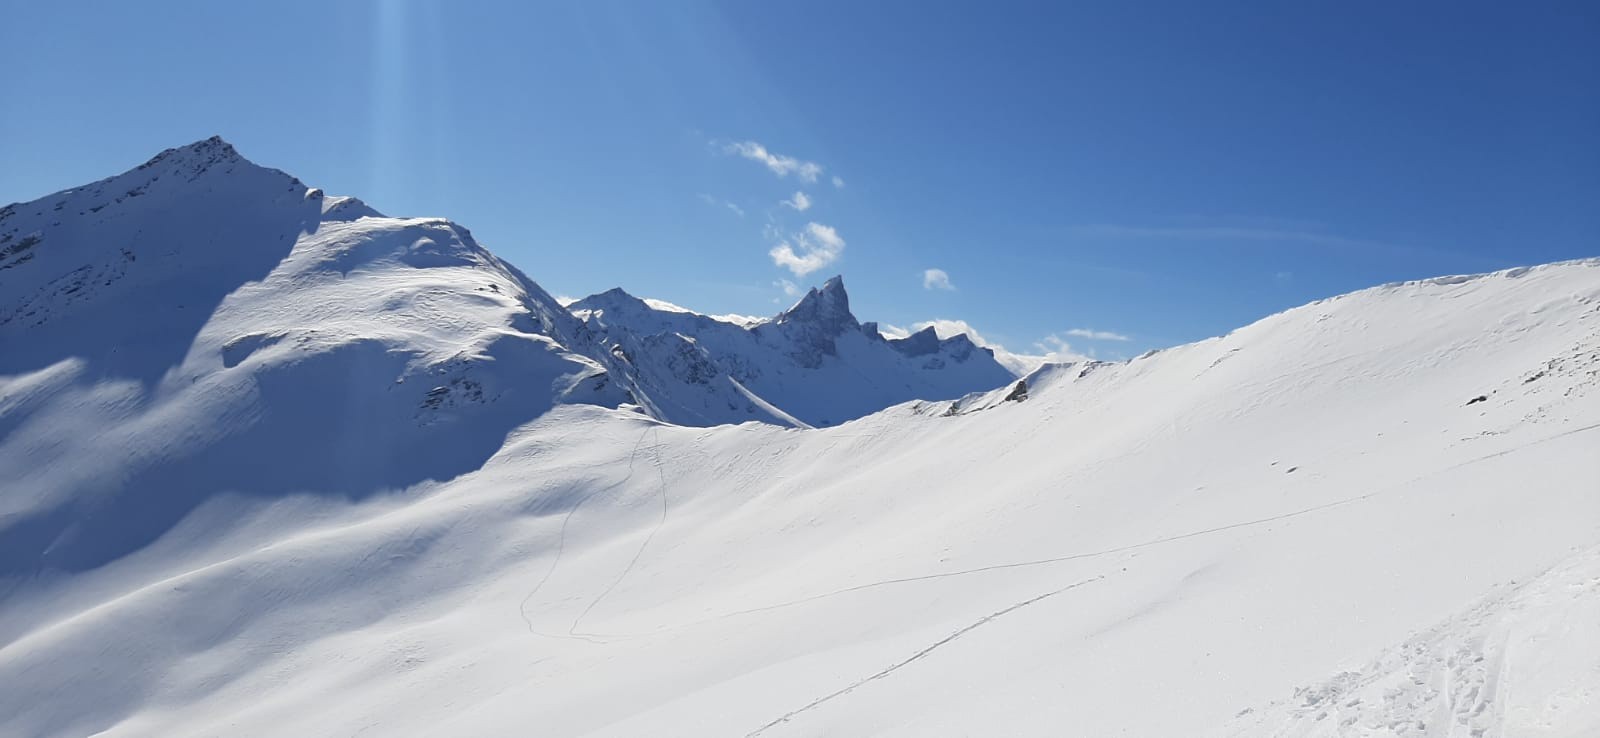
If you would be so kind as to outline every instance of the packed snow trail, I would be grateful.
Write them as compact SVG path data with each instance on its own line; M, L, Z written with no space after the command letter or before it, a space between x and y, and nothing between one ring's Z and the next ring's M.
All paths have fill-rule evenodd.
M665 626L643 633L591 633L586 635L615 639L627 639L655 635L736 617L774 611L875 588L1071 562L1136 551L1199 537L1288 520L1390 494L1404 494L1407 489L1431 475L1426 475L1394 486L1285 513L1213 527L1106 549L1066 554L1045 558L1003 563L958 570L873 581L789 601L723 613L692 622ZM1563 432L1513 448L1504 450L1463 462L1442 471L1464 468L1474 464L1512 454L1530 447L1578 434L1600 429L1598 423ZM1298 467L1291 467L1288 471L1293 473ZM615 588L615 581L606 593Z
M654 427L647 425L637 439L629 456L628 471L621 480L613 484L587 493L574 502L563 517L558 536L556 551L549 566L535 585L519 603L519 615L524 622L530 634L551 638L569 638L599 643L603 642L591 636L574 633L576 621L564 636L537 631L527 613L527 605L541 590L559 566L566 547L567 529L572 518L584 504L594 497L607 493L623 486L632 478L638 448L645 436Z
M1584 709L1600 688L1600 598L1600 547L1577 553L1529 581L1505 585L1471 607L1383 652L1359 669L1344 671L1323 682L1296 688L1293 698L1243 710L1217 736L1241 738L1266 735L1307 737L1404 734L1446 738L1530 738L1554 736L1584 737L1600 734L1600 716ZM1531 681L1538 689L1508 688L1518 680Z
M886 678L898 670L926 657L934 651L997 619L1022 608L1100 580L1105 577L1096 577L1092 579L1079 581L1014 604L989 614L914 653L910 656L873 674L789 712L746 734L746 738L752 738L780 725L792 722L795 718L832 700L850 693L870 682Z
M625 567L617 576L574 620L568 634L580 637L604 637L603 634L590 633L580 634L576 632L582 620L622 582L633 569L656 535L666 523L669 510L668 488L660 456L661 445L658 427L653 424L648 428L655 436L652 454L653 458L652 464L657 472L661 511L660 518L641 543L638 549Z

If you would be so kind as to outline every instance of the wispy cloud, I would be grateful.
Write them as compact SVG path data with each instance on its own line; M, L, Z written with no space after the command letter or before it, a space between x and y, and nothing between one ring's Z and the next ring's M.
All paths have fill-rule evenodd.
M737 155L750 160L758 162L780 177L786 177L793 172L802 182L814 183L823 172L823 168L820 164L773 152L754 140L722 144L722 151L726 154Z
M879 333L885 337L895 339L904 338L910 335L910 331L901 327L886 323L878 323Z
M923 283L924 289L931 290L937 289L942 290L953 291L956 289L951 282L947 273L943 270L935 268L928 268L923 273Z
M740 217L745 217L745 210L733 202L719 199L704 193L698 195L699 199L709 205L724 207L728 209Z
M1084 328L1073 328L1065 331L1065 335L1095 341L1115 341L1124 342L1132 340L1129 336L1109 331L1103 331Z
M775 246L769 251L769 255L777 266L789 269L795 276L802 277L829 265L838 259L847 244L833 227L810 221L802 231L791 234L789 238Z
M781 201L780 204L791 208L797 211L802 212L808 210L812 205L812 200L802 191L796 191L790 199Z
M845 187L845 181L839 176L836 175L831 178L832 185L837 189L841 189Z
M802 292L795 283L787 279L779 279L773 283L773 286L779 288L787 297L798 297Z

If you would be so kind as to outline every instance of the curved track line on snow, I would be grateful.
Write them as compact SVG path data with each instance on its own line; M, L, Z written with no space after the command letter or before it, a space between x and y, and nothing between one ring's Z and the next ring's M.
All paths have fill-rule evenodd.
M639 447L646 436L655 426L651 424L642 431L630 452L628 473L622 479L615 483L593 491L579 499L567 512L562 521L559 534L557 550L549 568L519 604L519 614L530 634L551 638L584 640L592 642L602 642L590 637L577 635L570 632L566 635L547 633L536 630L526 610L527 604L546 584L558 567L564 554L569 523L579 508L598 495L619 488L627 483L632 477Z
M611 584L596 597L574 620L568 632L570 636L581 638L603 637L603 634L589 633L578 633L577 629L582 620L624 580L632 571L653 539L665 525L669 510L669 501L667 493L667 486L662 466L661 443L659 436L659 427L652 425L650 429L654 435L654 443L652 452L654 465L658 474L661 514L655 526L646 537L630 561ZM632 469L632 462L630 462L630 478Z
M965 569L881 580L846 587L789 601L729 612L690 622L632 634L603 634L607 638L626 639L644 637L706 624L729 618L778 610L878 587L957 577L995 571L1040 566L1099 557L1132 551L1199 537L1291 519L1363 501L1400 490L1437 474L1455 470L1566 437L1600 428L1597 423L1533 440L1521 445L1470 459L1406 481L1361 494L1275 515L1152 539L1137 543L1097 550L1038 559L989 565Z
M873 674L789 712L746 734L746 738L751 738L781 724L789 722L800 714L816 708L829 701L845 695L870 682L885 678L900 669L928 656L935 650L1003 616L1022 608L1105 578L1101 575L1085 580L1079 581L1014 604L985 616L952 633L902 660Z
M1145 542L1115 549L1041 560L983 567L938 575L888 580L884 583L914 581L968 573L1069 560L1129 550L1236 528L1295 517L1341 505L1362 501L1405 486L1442 472L1454 470L1564 437L1600 428L1600 423L1566 431L1521 445L1468 460L1394 486L1284 514ZM850 693L868 683L885 678L900 669L927 656L933 651L1002 616L1032 604L1105 578L1100 575L1034 597L990 614L962 628L890 666L787 713L746 734L746 738L752 738L791 720L832 700ZM845 589L837 593L854 591L883 583L873 583ZM816 599L831 595L819 595Z

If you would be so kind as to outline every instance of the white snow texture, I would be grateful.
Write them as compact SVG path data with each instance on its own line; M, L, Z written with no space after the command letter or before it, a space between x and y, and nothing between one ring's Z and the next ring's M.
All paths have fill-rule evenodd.
M838 277L771 320L718 319L613 289L566 307L448 220L393 218L248 162L219 138L168 151L127 174L0 210L0 736L784 736L851 735L1596 737L1600 718L1600 259L1388 285L1302 306L1219 337L1115 363L1049 364L1019 380L968 339L925 332L891 341L854 317Z

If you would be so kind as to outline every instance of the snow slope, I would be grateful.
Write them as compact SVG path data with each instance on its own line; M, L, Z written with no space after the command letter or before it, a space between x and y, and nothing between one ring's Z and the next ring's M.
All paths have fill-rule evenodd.
M616 374L562 346L591 325L563 322L553 301L444 221L330 217L283 175L266 171L251 202L273 201L255 228L225 234L242 245L255 233L265 254L196 319L169 329L136 319L147 309L183 316L157 287L188 272L129 272L93 299L51 298L50 323L0 336L0 675L0 734L27 736L681 735L1590 736L1600 720L1596 556L1600 527L1600 260L1383 286L1293 309L1221 337L1120 362L1048 365L1015 384L955 401L911 401L828 428L674 425L624 409ZM34 294L61 269L117 262L106 248L57 238L46 207L0 221L0 237L23 224L74 252L26 283L0 282L0 297ZM85 344L78 310L93 310L115 330ZM786 342L798 346L837 310L822 304ZM202 260L207 239L178 252ZM751 389L777 409L783 393Z
M842 278L836 276L769 321L739 322L697 314L671 304L638 299L617 288L568 305L590 331L586 343L600 346L621 361L609 363L615 375L628 377L633 393L659 418L686 425L715 425L755 419L798 427L836 425L911 399L949 399L1007 383L1015 377L995 359L992 350L974 345L965 334L940 340L931 328L903 339L886 339L873 323L860 324L851 312Z
M1475 606L1383 652L1375 661L1357 670L1341 672L1325 682L1297 689L1291 699L1279 701L1263 712L1244 710L1226 732L1231 736L1312 735L1577 736L1600 735L1600 715L1593 705L1600 699L1600 575L1600 547L1575 554L1531 581L1504 584Z

